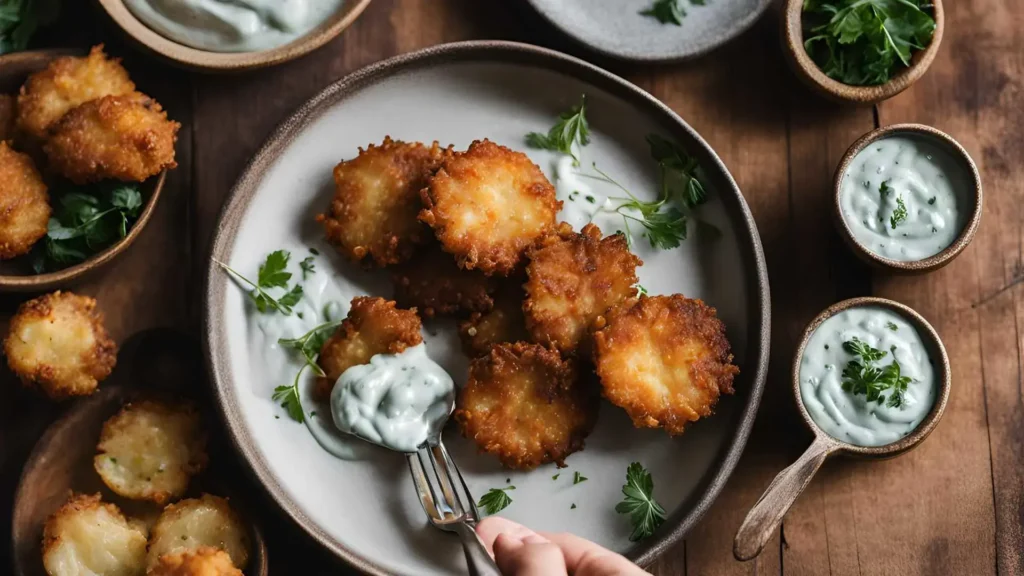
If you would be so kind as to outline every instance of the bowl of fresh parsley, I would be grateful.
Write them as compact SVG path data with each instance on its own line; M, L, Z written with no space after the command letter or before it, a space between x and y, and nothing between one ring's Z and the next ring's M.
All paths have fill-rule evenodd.
M815 91L834 100L859 104L875 104L902 92L924 75L937 53L943 35L944 14L941 0L787 0L783 23L783 44L787 59L798 76Z

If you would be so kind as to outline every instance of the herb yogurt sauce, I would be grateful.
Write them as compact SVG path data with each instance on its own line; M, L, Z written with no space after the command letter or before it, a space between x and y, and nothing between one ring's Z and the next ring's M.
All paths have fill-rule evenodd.
M929 413L936 399L936 375L925 346L915 327L897 314L887 309L874 306L848 308L826 320L813 333L804 350L799 369L801 399L810 416L821 429L838 440L860 446L882 446L899 440L914 430ZM858 342L883 357L870 362L850 350L850 343ZM906 388L898 407L893 399L896 389L885 385L895 381L896 374L905 379ZM872 383L880 398L869 401L869 393L856 393L855 381ZM859 369L852 362L859 362L861 368L876 369L877 373Z
M841 213L855 240L869 251L887 259L899 261L915 261L934 256L952 244L966 224L965 198L970 186L966 172L950 153L921 137L894 136L880 139L863 148L852 160L843 176L840 188Z
M344 0L125 0L125 4L133 14L149 28L173 41L195 48L217 52L250 52L270 49L284 45L304 35L323 22L340 8Z

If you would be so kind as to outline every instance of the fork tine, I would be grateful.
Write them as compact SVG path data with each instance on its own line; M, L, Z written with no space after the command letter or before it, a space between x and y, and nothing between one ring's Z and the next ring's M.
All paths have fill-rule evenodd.
M422 507L431 523L441 520L441 516L436 507L432 486L427 478L425 470L417 455L413 454L407 454L407 460L412 478Z
M439 477L439 472L429 446L418 450L417 457L424 470L437 513L442 520L447 520L449 516L455 516L449 498L450 491ZM435 482L444 497L439 497L438 491L435 487ZM429 466L424 461L424 452L429 460ZM428 469L434 472L432 476L425 473Z
M441 453L444 459L449 465L449 470L454 470L460 484L469 503L468 512L470 516L469 521L474 524L479 521L480 515L474 498L458 467L454 461L450 456L446 448L443 443L439 441L438 445Z
M446 502L456 516L463 516L465 512L458 495L453 484L450 473L449 464L442 449L439 444L428 448L428 454L434 471L438 478L441 489L445 497Z

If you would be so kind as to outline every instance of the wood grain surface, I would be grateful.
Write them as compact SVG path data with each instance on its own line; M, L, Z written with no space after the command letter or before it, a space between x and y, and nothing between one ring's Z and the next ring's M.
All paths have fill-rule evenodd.
M696 61L672 66L640 66L599 58L557 34L522 2L463 0L374 0L361 18L339 38L307 57L269 70L230 76L195 75L168 67L130 44L92 3L67 3L62 21L36 38L38 47L83 46L103 41L109 52L123 56L138 85L156 97L183 126L178 142L178 162L152 221L136 243L115 263L74 289L98 297L113 337L119 341L148 328L173 327L199 338L201 271L220 208L243 165L280 121L326 84L364 65L400 53L447 41L501 38L539 44L580 56L631 80L667 103L703 135L733 173L757 220L768 261L773 297L772 367L759 418L739 468L706 518L678 547L649 568L661 576L757 574L911 574L1024 575L1024 377L1021 372L1024 313L1024 37L1024 2L1013 0L958 0L946 3L945 39L931 70L909 90L873 108L844 107L821 100L799 84L782 59L776 10L732 43ZM862 294L889 297L917 309L936 327L945 342L953 369L953 390L944 420L922 447L896 460L876 462L839 459L828 462L783 522L783 528L757 560L743 564L732 559L732 539L743 517L776 473L798 456L811 440L797 417L787 378L791 356L804 325L830 303ZM835 167L850 143L873 127L900 122L931 123L960 141L978 163L987 195L983 222L974 243L950 266L922 277L900 278L873 272L854 258L831 226L829 191ZM0 517L10 518L11 497L26 455L47 424L65 410L20 389L4 367L0 384ZM286 519L250 480L244 465L224 446L217 455L223 473L236 476L266 530L272 574L348 574ZM0 296L0 330L24 296ZM10 566L9 548L0 545L0 566ZM9 542L9 525L0 523L0 541Z

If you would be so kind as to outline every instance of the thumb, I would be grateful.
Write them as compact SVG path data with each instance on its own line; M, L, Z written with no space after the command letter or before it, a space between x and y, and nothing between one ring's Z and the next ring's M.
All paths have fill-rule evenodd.
M504 576L545 576L566 575L567 571L562 553L559 547L536 534L532 534L521 538L507 534L499 534L494 543L495 562Z

